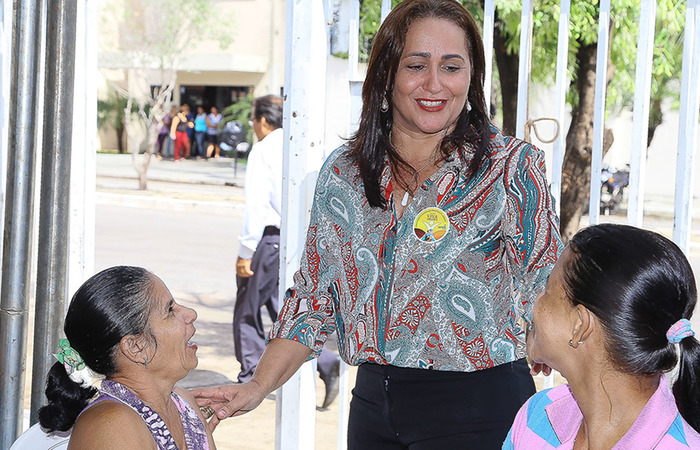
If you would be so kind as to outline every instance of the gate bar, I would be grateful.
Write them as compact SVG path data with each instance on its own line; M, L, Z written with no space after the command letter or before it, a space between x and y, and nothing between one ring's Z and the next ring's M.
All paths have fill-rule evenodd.
M8 167L4 219L1 287L0 294L0 399L0 448L8 448L21 433L23 410L24 376L28 314L31 257L32 203L34 191L36 125L41 37L42 0L25 0L14 2L10 104L15 112L15 120L10 126L8 144L8 149L12 149L12 158L8 158Z

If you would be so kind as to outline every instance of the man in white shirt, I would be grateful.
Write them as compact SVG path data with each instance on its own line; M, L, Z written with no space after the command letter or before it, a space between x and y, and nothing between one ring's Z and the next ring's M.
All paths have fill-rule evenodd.
M258 140L248 156L244 191L245 209L242 233L239 237L240 248L236 265L237 275L237 299L234 307L233 330L236 357L242 366L237 380L242 383L250 379L265 348L265 334L262 323L261 308L266 308L273 322L277 319L279 282L279 250L280 234L283 149L282 110L282 98L269 95L255 99L251 116L253 129ZM328 407L337 394L338 384L339 356L325 349L318 361L318 369L321 379L326 383L326 395L322 408Z

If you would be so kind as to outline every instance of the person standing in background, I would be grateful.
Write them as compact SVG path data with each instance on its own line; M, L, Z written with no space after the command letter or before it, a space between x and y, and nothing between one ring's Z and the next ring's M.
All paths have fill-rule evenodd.
M208 144L206 155L207 158L211 157L213 153L215 158L219 158L220 154L220 149L218 141L218 126L223 117L218 111L217 106L212 106L209 114L206 118Z
M192 153L192 149L194 142L194 126L192 125L187 127L188 145L186 150L187 152L184 158L189 158L196 156ZM186 108L186 115L188 123L193 124L196 116L194 112L193 112L188 104L183 104Z
M187 120L187 113L189 112L189 108L185 103L181 107L180 111L172 120L170 137L175 141L174 158L175 161L179 161L180 157L180 149L182 149L182 156L184 160L189 153L189 141L187 132L188 128L191 128L195 125Z
M170 126L172 122L173 117L177 114L177 106L172 104L171 108L170 113L165 115L162 119L162 123L156 143L155 149L157 158L161 160L165 156L170 156L171 142L169 138L170 132ZM166 150L164 156L162 148L165 141L166 143Z
M194 128L196 147L196 152L192 151L193 155L196 155L198 159L206 158L207 154L205 146L205 142L207 134L207 130L206 115L202 106L197 106L197 114L194 120Z
M242 366L237 380L241 383L249 381L265 348L265 334L262 322L261 308L265 307L272 321L278 320L279 266L283 146L282 114L283 104L281 97L268 95L254 99L252 116L253 130L258 140L249 154L246 171L245 186L245 209L242 233L239 237L240 247L236 265L237 294L233 319L233 332L236 357ZM326 396L322 408L327 407L336 396L338 387L339 357L326 349L318 364L318 371L326 386Z

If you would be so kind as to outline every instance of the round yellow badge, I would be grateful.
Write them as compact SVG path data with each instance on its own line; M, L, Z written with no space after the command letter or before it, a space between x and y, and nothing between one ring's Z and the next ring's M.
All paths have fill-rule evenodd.
M449 219L443 210L435 207L430 207L420 212L417 216L414 222L414 234L421 242L436 242L442 239L448 231L449 227Z

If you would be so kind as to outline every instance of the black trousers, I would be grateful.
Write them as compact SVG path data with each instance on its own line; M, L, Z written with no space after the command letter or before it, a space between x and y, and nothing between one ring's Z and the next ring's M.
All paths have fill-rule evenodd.
M266 309L272 322L276 321L278 316L279 269L279 244L280 240L279 231L276 227L267 227L263 236L257 247L251 262L251 269L255 274L249 278L237 277L237 294L233 318L233 332L235 356L241 365L241 370L238 376L238 382L250 381L265 348L265 332L262 320L262 308ZM339 359L338 355L331 351L324 348L318 359L317 369L322 379L326 380L333 376L336 369L335 361Z
M265 333L262 320L262 308L265 307L273 323L277 318L278 314L279 269L279 230L275 233L267 229L258 245L251 262L251 269L255 275L245 278L237 276L237 293L233 318L233 332L235 356L241 365L241 371L238 376L238 382L245 382L250 379L265 348Z
M525 359L514 362L501 365L488 369L465 373L403 368L366 363L359 366L350 409L348 432L348 450L404 450L501 449L504 440L520 407L536 390Z

